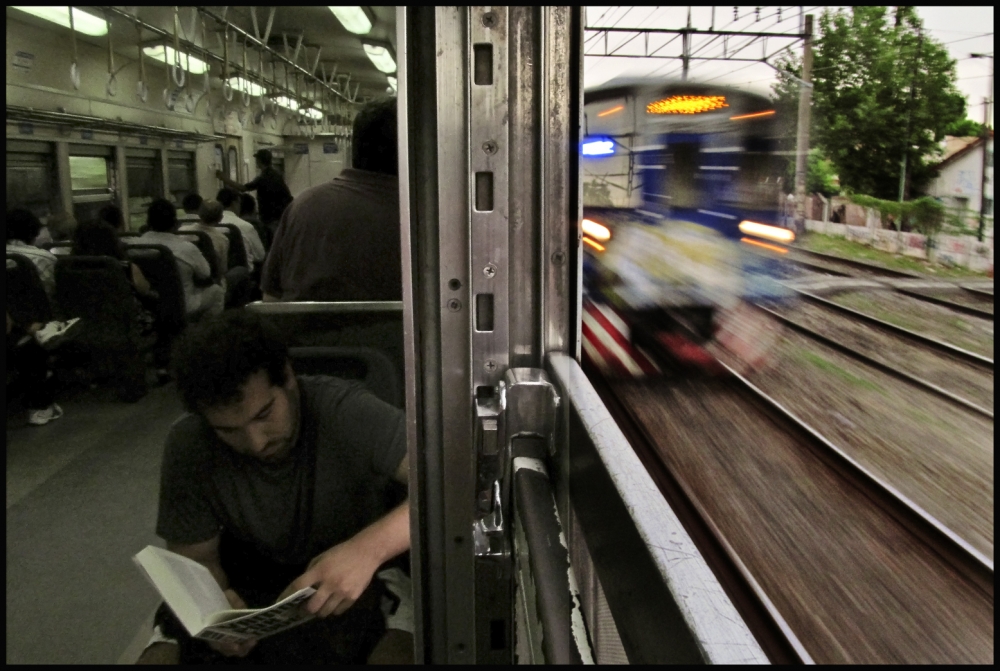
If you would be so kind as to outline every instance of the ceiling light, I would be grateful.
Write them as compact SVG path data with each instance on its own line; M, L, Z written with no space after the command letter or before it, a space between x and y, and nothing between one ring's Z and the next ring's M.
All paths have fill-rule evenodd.
M388 74L396 73L396 63L389 47L367 43L363 45L368 57L379 71Z
M230 86L235 90L241 92L245 90L252 96L260 96L266 94L266 89L262 86L253 82L244 79L240 77L232 77L228 80Z
M274 102L280 106L295 111L297 111L299 107L298 102L285 96L279 96L274 98L273 97Z
M169 66L175 65L175 54L174 50L171 46L161 45L143 48L143 52L152 59L162 62ZM180 67L193 74L204 74L208 69L207 64L201 60L184 52L180 52L179 57Z
M73 26L76 31L91 36L99 37L108 34L107 22L103 19L96 17L77 8L73 8ZM16 6L14 8L37 17L53 22L70 29L69 7L35 6Z
M374 18L366 7L346 7L328 6L331 11L341 23L345 29L352 33L361 35L368 34L371 30L374 23Z

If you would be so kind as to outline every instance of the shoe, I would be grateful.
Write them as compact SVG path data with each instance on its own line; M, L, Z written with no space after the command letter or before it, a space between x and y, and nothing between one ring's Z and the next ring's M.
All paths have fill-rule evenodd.
M75 327L80 323L80 318L74 318L64 322L54 321L48 323L42 328L37 331L34 335L38 343L46 349L51 349L70 338L75 336L80 330Z
M29 411L29 424L37 426L44 425L56 419L60 418L63 414L62 408L57 404L53 404L49 407L41 410L33 410Z

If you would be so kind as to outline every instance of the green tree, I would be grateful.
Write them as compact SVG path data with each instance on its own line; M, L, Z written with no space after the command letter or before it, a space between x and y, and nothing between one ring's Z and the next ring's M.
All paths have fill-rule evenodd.
M826 157L821 148L815 147L809 151L807 165L806 192L810 194L817 193L829 198L840 193L840 189L837 182L838 177L831 161ZM792 158L788 162L784 184L786 193L794 192L795 162Z
M955 63L942 45L922 33L922 24L913 7L897 7L892 21L887 7L854 7L847 11L824 11L819 20L818 38L814 42L813 93L811 143L824 149L845 189L893 200L898 194L900 163L905 150L907 155L909 178L907 192L920 190L933 175L923 157L940 152L938 145L952 125L966 117L965 99L956 87ZM795 118L799 86L796 80L782 73L773 88L774 103L786 111L784 116ZM798 76L801 71L799 59L788 54L776 62L778 69Z
M957 121L949 125L945 133L947 135L960 137L981 136L983 125L975 120L965 118Z

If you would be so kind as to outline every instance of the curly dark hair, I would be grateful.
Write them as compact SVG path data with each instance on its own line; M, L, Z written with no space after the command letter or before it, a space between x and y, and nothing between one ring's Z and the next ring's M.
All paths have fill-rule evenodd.
M393 175L398 174L397 156L398 152L397 141L397 124L396 102L394 98L371 101L359 111L353 121L352 166L357 169Z
M172 360L174 374L182 401L189 411L194 412L238 402L242 399L242 388L252 375L265 369L273 386L282 386L287 382L286 365L288 358L288 347L256 314L236 309L202 321L187 328L175 344Z

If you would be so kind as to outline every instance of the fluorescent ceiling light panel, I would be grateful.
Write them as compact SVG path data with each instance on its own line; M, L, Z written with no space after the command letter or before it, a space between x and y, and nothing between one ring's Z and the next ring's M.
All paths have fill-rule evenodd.
M397 68L392 53L388 47L366 43L363 43L364 49L369 58L378 70L384 73L389 74L395 73Z
M74 27L76 31L86 35L98 37L106 35L108 31L107 22L103 19L96 17L77 8L73 8L73 15ZM70 29L69 7L37 6L17 6L13 8L60 25Z
M171 67L175 62L174 50L173 47L164 45L150 47L146 47L142 50L146 55L153 59L164 63ZM185 70L193 74L204 74L208 69L207 64L203 61L184 52L180 52L180 66Z
M304 115L310 118L315 120L319 120L323 119L323 113L321 110L314 108L310 108L303 111Z
M331 11L341 23L345 29L354 34L363 35L367 34L371 31L374 21L368 10L364 7L346 7L328 6Z
M280 106L295 111L297 111L299 107L297 101L291 99L285 96L280 96L273 98L274 102Z
M235 90L240 92L247 90L251 96L260 96L266 94L266 89L259 84L246 80L241 77L230 77L229 82L230 86Z

